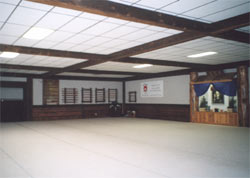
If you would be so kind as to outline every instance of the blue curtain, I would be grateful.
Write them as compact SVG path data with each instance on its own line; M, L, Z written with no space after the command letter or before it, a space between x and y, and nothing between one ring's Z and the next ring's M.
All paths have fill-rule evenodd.
M234 80L230 82L219 82L213 83L214 88L218 91L224 95L231 96L236 96L237 86L236 80Z
M221 93L221 94L229 96L236 96L237 86L236 80L232 80L234 81L226 82L221 82L211 83L213 85L215 89ZM195 90L196 96L201 96L205 94L209 88L210 84L210 83L205 83L203 84L194 84L194 88Z
M194 88L196 95L197 96L201 96L206 93L210 85L210 83L205 83L203 84L194 84Z

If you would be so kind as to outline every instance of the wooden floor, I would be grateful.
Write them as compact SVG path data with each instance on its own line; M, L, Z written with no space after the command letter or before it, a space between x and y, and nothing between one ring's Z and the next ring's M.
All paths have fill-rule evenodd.
M158 178L191 177L249 177L249 128L232 127L168 121L130 118L104 118L100 119L88 119L33 122L1 123L0 128L0 178L73 178Z

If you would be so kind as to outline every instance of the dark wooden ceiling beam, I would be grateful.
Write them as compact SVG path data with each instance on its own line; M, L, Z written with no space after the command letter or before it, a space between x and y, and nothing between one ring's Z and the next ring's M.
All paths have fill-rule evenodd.
M207 64L191 63L185 62L181 62L166 60L159 60L143 58L139 58L133 57L134 58L126 57L128 58L123 58L115 60L115 62L131 63L140 64L150 64L154 65L169 66L181 67L194 68L198 68L210 66L214 66L212 65Z
M123 78L117 78L101 77L92 77L76 76L67 76L61 75L45 77L39 74L30 74L22 73L4 72L0 72L0 76L7 77L29 77L34 78L51 79L56 79L73 80L83 80L100 81L122 81L125 79Z
M248 13L243 14L233 17L223 20L213 23L211 25L214 30L213 29L210 33L210 35L215 35L226 32L237 29L243 27L248 26L250 23L250 12Z
M250 65L249 59L244 61L234 62L232 63L220 64L212 66L203 67L198 69L187 69L171 71L167 72L163 72L151 74L146 75L142 76L138 76L128 77L123 80L127 81L138 80L146 79L157 78L170 76L187 75L191 72L205 72L217 70L229 69L236 68L239 66L245 65L245 66L249 67Z
M66 8L100 15L136 22L162 27L174 29L184 31L188 31L207 32L211 30L211 26L205 23L191 20L166 14L135 7L103 0L66 0L28 0L31 1L49 5Z
M0 51L5 51L21 53L23 54L38 55L46 56L57 57L71 58L82 59L95 60L99 60L105 57L105 56L97 54L86 53L80 52L73 52L69 51L55 50L38 48L19 46L8 45L4 44L0 44Z
M221 38L223 39L230 40L238 42L247 43L248 45L250 41L250 37L249 33L246 33L234 30L232 30L230 31L214 35L212 36L215 37Z
M1 68L6 69L19 69L24 70L41 71L52 71L60 69L61 68L50 67L32 66L27 65L23 65L5 64L0 64L0 70L1 72ZM79 69L71 72L75 73L79 73L98 74L102 74L119 75L145 75L149 73L135 72L131 72L115 71L97 70Z

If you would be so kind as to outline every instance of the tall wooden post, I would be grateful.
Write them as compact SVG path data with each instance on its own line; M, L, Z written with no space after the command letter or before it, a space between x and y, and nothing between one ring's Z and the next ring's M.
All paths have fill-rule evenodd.
M195 112L198 111L198 106L199 100L195 93L194 87L195 86L191 83L194 82L198 79L198 73L196 72L191 72L190 75L190 121L193 122L194 122L195 118Z
M125 115L125 111L126 99L126 83L124 80L122 83L123 93L122 97L123 95L122 100L122 115Z
M249 127L249 86L248 71L248 67L246 66L239 66L237 69L237 80L238 78L237 85L238 103L238 114L239 126L248 127Z

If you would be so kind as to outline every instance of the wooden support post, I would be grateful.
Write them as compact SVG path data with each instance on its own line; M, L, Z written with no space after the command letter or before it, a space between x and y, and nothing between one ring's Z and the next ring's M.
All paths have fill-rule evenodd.
M238 108L239 126L248 127L249 127L249 86L248 71L248 67L246 66L240 66L237 68L237 72L238 76L237 79L238 79L237 83L238 103Z
M198 77L198 73L196 72L191 72L190 75L190 121L193 122L194 122L195 118L195 112L198 111L198 108L199 98L196 96L194 88L194 85L191 83L196 81Z
M26 95L26 104L25 102L26 106L27 118L24 120L32 120L32 111L33 95L33 79L29 77L27 79Z
M122 83L123 90L121 91L123 92L122 95L123 93L122 97L123 95L122 102L122 115L125 115L125 111L126 97L126 83L124 80Z

